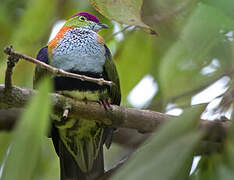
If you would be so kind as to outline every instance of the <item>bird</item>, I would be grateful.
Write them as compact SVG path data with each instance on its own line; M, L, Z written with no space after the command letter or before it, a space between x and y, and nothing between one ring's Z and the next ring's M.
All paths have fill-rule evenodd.
M52 80L55 92L76 100L100 102L100 108L104 107L107 111L111 110L110 104L120 105L121 97L120 85L118 73L110 51L106 45L102 36L98 34L99 31L109 27L105 24L102 24L98 18L90 13L86 12L79 12L68 19L53 39L44 47L39 50L36 58L40 61L65 71L77 74L84 75L95 78L102 78L111 81L115 84L111 86L105 85L100 85L95 83L73 78L53 75L38 66L35 69L34 80L33 84L35 89L40 80L47 76ZM51 131L51 136L55 149L60 161L60 180L91 180L96 179L101 176L104 172L103 145L109 148L112 140L112 136L114 131L113 127L107 126L100 122L92 121L79 118L73 119L68 118L63 120L61 117L52 117L53 121Z

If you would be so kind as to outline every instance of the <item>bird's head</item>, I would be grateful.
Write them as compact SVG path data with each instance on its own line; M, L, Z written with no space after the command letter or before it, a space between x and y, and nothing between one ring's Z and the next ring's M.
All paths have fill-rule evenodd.
M65 24L65 26L71 27L75 27L80 28L89 29L94 31L97 32L102 29L104 28L108 28L109 27L105 24L100 23L99 19L95 16L89 13L85 12L81 12L71 17Z

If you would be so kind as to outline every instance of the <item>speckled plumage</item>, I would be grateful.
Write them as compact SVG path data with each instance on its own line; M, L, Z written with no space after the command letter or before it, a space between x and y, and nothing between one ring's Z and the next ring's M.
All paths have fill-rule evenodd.
M49 58L51 59L50 64L55 67L71 72L87 72L91 73L102 74L104 66L106 60L104 43L99 40L97 33L89 29L83 28L70 28L65 32L64 32L60 39L57 41L57 45L50 49L50 42L49 45L50 53ZM98 156L100 148L100 141L102 141L103 128L101 124L97 122L89 122L83 119L79 119L78 121L71 120L67 123L63 124L62 126L57 124L58 132L61 139L68 151L74 158L82 172L87 172L91 171L95 160ZM108 90L101 87L102 91L96 90L91 90L81 91L77 89L75 90L67 90L57 91L61 94L80 100L98 101L102 96L108 98ZM87 146L87 152L83 149ZM87 160L84 159L87 153ZM69 142L73 142L72 144Z
M63 38L59 41L57 47L51 51L51 58L52 60L50 64L58 68L61 68L65 70L74 71L92 72L99 73L103 73L103 66L106 60L105 55L105 50L104 45L100 42L98 38L97 33L91 30L78 28L74 28L69 30L65 33Z

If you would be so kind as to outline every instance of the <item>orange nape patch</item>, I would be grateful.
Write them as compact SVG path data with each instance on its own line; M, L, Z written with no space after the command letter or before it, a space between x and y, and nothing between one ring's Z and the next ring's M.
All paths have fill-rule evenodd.
M63 26L57 34L48 44L48 51L49 53L54 49L56 48L59 42L64 36L64 34L69 30L74 28L72 27Z
M99 43L103 45L104 45L104 38L100 35L98 33L97 38Z

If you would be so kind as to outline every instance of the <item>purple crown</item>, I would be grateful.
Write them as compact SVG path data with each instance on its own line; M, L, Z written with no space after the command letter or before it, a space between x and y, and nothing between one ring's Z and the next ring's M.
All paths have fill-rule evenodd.
M85 12L81 12L79 13L78 13L72 16L73 17L79 16L83 16L87 18L88 20L93 21L98 23L99 21L99 19L95 16L89 13Z

